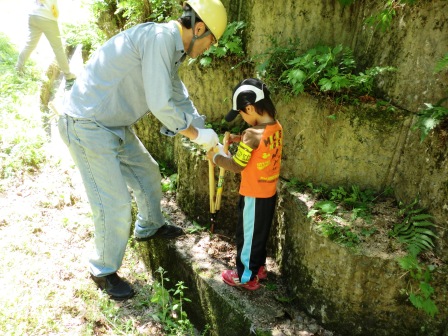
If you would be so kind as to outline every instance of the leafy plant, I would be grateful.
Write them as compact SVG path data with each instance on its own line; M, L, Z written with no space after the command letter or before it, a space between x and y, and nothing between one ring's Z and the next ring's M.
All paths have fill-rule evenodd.
M448 54L446 54L443 58L438 61L435 68L435 73L439 72L445 69L448 69Z
M240 59L244 57L244 54L242 38L243 29L245 28L246 24L241 21L237 21L228 24L224 32L222 37L218 41L217 45L213 45L201 55L198 57L200 65L204 67L210 66L215 59L230 58L236 59ZM196 61L196 59L190 59L190 64Z
M401 223L396 224L389 234L393 237L397 237L398 241L407 245L409 251L413 254L417 255L422 251L428 250L434 248L433 238L437 237L435 233L431 230L435 225L428 220L432 218L431 215L423 213L423 209L415 208L419 200L415 199L412 203L406 206L400 203L401 208L398 214L404 218Z
M313 91L330 92L353 96L367 95L371 93L374 87L374 79L379 75L387 71L394 71L393 67L375 67L367 69L365 71L355 75L356 63L351 50L347 47L340 45L333 48L326 46L318 46L286 63L290 67L282 73L281 80L291 86L294 94L299 94L305 91Z
M113 0L94 0L91 7L93 14L97 20L98 24L103 28L105 22L110 23L111 18L114 20L113 25L119 30L126 29L141 23L150 21L157 22L164 22L176 19L180 16L181 11L181 7L178 1L174 0L150 0L146 1L134 0L123 0L119 1Z
M181 14L182 10L179 1L175 0L150 0L151 12L150 16L148 21L159 22L165 22L177 19ZM139 3L143 1L137 1Z
M165 329L172 335L194 335L194 328L192 324L188 319L186 313L183 309L183 303L192 301L184 296L184 290L188 287L185 287L183 282L181 281L176 284L175 289L165 289L165 284L171 280L165 276L167 272L161 267L159 267L156 272L160 274L160 282L155 282L153 286L154 294L150 301L158 306L158 312L153 317L157 320L161 321L165 326Z
M418 0L387 0L382 2L383 6L383 9L367 18L364 23L369 26L373 27L375 29L379 29L384 32L390 27L393 19L396 15L397 11L403 8L407 4L414 5ZM357 0L338 0L344 6L351 5Z
M406 206L400 203L401 208L398 214L403 217L403 221L395 226L391 231L390 235L397 238L400 242L406 245L408 252L407 256L397 259L401 268L410 273L411 278L418 282L418 289L413 287L411 282L408 282L408 288L403 290L408 295L411 302L416 308L421 309L431 316L434 317L438 311L437 307L431 298L434 293L434 288L429 284L432 279L431 274L435 267L429 265L423 265L418 259L419 253L430 250L434 247L433 238L438 237L431 229L436 226L429 220L433 217L428 214L422 213L424 209L416 208L418 201L416 198L412 203Z
M147 1L133 0L124 0L120 1L117 1L117 8L114 14L117 15L121 15L126 21L123 27L124 30L137 24L150 21L157 22L164 22L179 18L181 8L178 1L172 0L151 0Z
M337 204L332 201L327 200L323 200L315 203L313 209L308 212L308 217L314 216L316 214L330 215L336 212L337 208Z
M0 119L0 147L0 179L11 177L21 171L36 172L46 160L44 145L46 141L46 135L42 125L41 113L29 113L29 109L36 101L27 101L27 95L33 96L37 91L40 81L37 70L34 67L32 62L26 68L23 74L18 74L14 68L18 55L17 51L5 35L0 34L0 108L2 112L2 116Z
M199 225L196 221L192 221L193 227L191 227L187 228L187 232L190 234L193 234L199 232L207 231L208 229L207 227Z
M164 178L162 181L162 191L165 192L171 191L175 191L177 187L177 180L178 176L177 174L173 174L168 177Z
M409 297L410 302L418 309L422 310L432 317L434 317L438 312L437 306L431 298L434 294L434 289L430 284L432 277L431 273L434 269L434 266L421 264L415 254L410 253L404 257L399 259L398 262L402 269L410 273L411 278L415 279L418 283L418 287L414 288L411 282L408 283L408 288L403 290Z
M425 103L426 108L419 113L417 113L417 120L414 124L412 128L414 130L419 129L421 133L420 141L423 142L430 132L440 125L446 120L448 119L448 108L441 105L448 100L448 97L440 99L435 105L429 103ZM441 72L443 69L448 68L448 54L447 54L440 60L439 60L435 68L435 72Z
M340 244L347 247L354 247L360 243L360 239L358 235L351 230L350 226L344 226L334 221L328 220L322 222L319 226L323 234L323 235Z
M252 57L251 61L256 64L256 68L257 76L264 79L265 82L269 87L272 92L280 92L287 93L290 91L284 82L279 81L285 71L291 67L287 64L296 57L297 57L300 44L300 38L288 39L284 44L280 43L275 37L269 37L271 46L264 52Z
M379 29L384 32L390 27L393 19L396 14L396 8L397 8L395 4L396 2L392 0L387 2L385 8L379 12L367 18L364 23L368 26L370 26L375 29Z
M351 224L356 218L361 217L368 222L370 219L370 209L372 204L375 199L374 192L370 190L360 190L359 186L353 185L349 191L342 186L332 189L325 186L314 186L311 182L306 185L319 199L308 213L308 217L317 217L316 224L324 236L328 237L332 240L344 246L353 247L362 242L359 234L352 228ZM360 234L367 237L376 232L376 228L361 228ZM344 213L350 213L350 222L344 219Z
M87 54L89 55L105 42L106 38L105 34L93 24L86 24L78 25L68 24L64 25L64 30L65 40L66 44L74 48L78 46L78 45L82 45Z
M443 102L448 100L448 96L438 101L435 105L425 103L426 108L419 113L417 113L418 118L412 127L413 130L419 129L421 133L420 140L422 143L432 130L433 130L445 120L448 116L448 108L441 106Z

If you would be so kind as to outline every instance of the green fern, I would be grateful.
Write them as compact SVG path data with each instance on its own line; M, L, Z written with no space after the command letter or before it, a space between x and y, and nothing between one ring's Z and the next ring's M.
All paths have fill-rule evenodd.
M448 54L446 54L443 58L438 61L435 68L435 73L437 73L445 69L448 70Z
M408 245L408 249L417 249L417 251L423 251L432 249L434 246L432 239L436 237L436 234L429 229L435 225L427 219L432 219L432 216L427 214L417 214L415 215L410 215L406 216L404 220L393 228L392 236L395 236L400 242Z
M397 259L401 268L409 273L412 279L418 281L418 288L413 288L411 281L408 282L407 289L404 290L409 297L410 302L418 309L422 310L432 317L438 313L438 309L434 302L431 298L434 293L434 289L430 284L432 278L431 273L434 268L432 265L427 265L419 261L418 257L420 253L425 251L430 250L434 247L433 239L438 237L432 230L435 226L430 220L433 216L421 212L424 210L416 207L419 199L415 199L411 204L400 209L399 215L404 216L403 221L395 226L389 233L391 236L396 237L398 241L406 245L408 252L407 256Z
M409 205L400 210L399 215L404 216L404 218L401 223L395 225L389 234L392 236L397 238L399 242L406 244L409 251L413 254L418 255L420 252L432 249L434 247L433 238L437 237L435 233L431 230L436 226L429 220L433 217L429 214L421 213L424 209L416 209L415 207L417 204L418 200L416 199Z

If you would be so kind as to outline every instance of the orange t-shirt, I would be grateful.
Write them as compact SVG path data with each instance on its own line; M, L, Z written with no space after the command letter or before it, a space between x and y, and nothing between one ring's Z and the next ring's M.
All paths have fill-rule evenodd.
M251 132L250 129L246 130L240 146L246 147L245 155L239 156L238 152L234 157L234 161L240 165L248 159L246 167L241 172L242 175L239 193L244 196L260 198L267 198L275 195L280 171L282 150L283 134L282 126L277 120L274 124L269 124L265 126L260 138L258 147L253 149L245 143L252 143L250 136L256 136L257 131Z

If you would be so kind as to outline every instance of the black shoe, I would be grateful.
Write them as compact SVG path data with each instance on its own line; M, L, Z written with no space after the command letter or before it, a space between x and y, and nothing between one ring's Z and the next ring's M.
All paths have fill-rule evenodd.
M175 226L167 224L165 224L156 231L156 233L150 236L141 238L142 237L135 237L136 241L142 242L143 241L147 241L156 238L171 239L184 235L184 232L182 228Z
M105 290L108 295L113 299L119 301L125 300L132 297L135 293L131 286L124 280L119 277L116 272L115 273L102 277L98 277L91 275L91 277L96 284L97 284L100 289Z

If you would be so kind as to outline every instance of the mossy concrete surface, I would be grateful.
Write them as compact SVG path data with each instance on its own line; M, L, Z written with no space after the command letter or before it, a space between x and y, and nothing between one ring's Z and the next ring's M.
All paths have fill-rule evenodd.
M435 288L434 300L439 309L439 314L433 319L413 306L402 290L412 283L415 289L419 287L399 265L395 257L385 251L380 255L370 255L342 247L316 232L307 214L312 205L281 183L275 225L271 233L270 246L271 254L279 264L282 278L288 284L288 288L303 310L315 318L326 327L344 335L418 335L437 336L442 334L447 322L448 308L446 304L448 295L446 269L438 268L430 284ZM240 295L228 302L233 292L224 286L219 276L220 271L226 267L222 262L210 259L199 247L207 235L203 234L192 238L183 239L169 246L159 242L149 243L150 251L145 255L152 273L161 265L177 280L187 281L187 287L194 288L187 296L197 302L193 311L202 311L201 315L192 319L199 325L210 324L216 335L227 335L225 328L219 325L222 318L243 329L254 323L251 317L243 314L248 311L245 300L255 298L250 294ZM176 158L179 169L178 204L188 210L188 217L205 226L211 222L208 206L208 163L192 144L183 140L176 143ZM225 197L218 219L217 233L233 238L236 216L236 203L237 197L235 176L227 171L224 187Z
M299 193L289 191L285 186L280 194L278 205L276 235L282 237L284 249L280 254L282 275L287 278L291 289L298 297L302 308L315 317L324 325L345 335L420 335L431 336L442 335L447 323L448 309L446 303L448 292L446 285L446 270L440 269L434 272L431 284L435 290L434 300L439 309L439 314L434 318L415 308L410 302L407 295L402 294L402 289L409 287L408 282L412 283L416 291L419 282L414 282L406 271L401 269L396 259L385 251L380 255L370 255L364 251L357 251L338 245L317 232L307 214L310 209L305 196Z
M291 316L298 316L304 314L287 304L282 304L274 298L275 292L270 293L268 289L264 287L256 291L252 292L228 286L221 279L221 272L228 267L221 261L210 257L205 246L210 243L211 237L208 233L197 233L184 236L175 241L156 240L141 244L140 250L147 266L152 272L155 279L160 282L160 275L156 272L160 266L167 272L165 276L170 280L164 284L168 288L173 288L178 281L183 281L187 288L184 293L192 302L184 302L183 307L187 313L189 318L199 330L204 330L208 324L210 334L219 336L268 335L276 334L276 330L283 330L292 335L297 328L291 320ZM284 310L288 310L287 315Z

